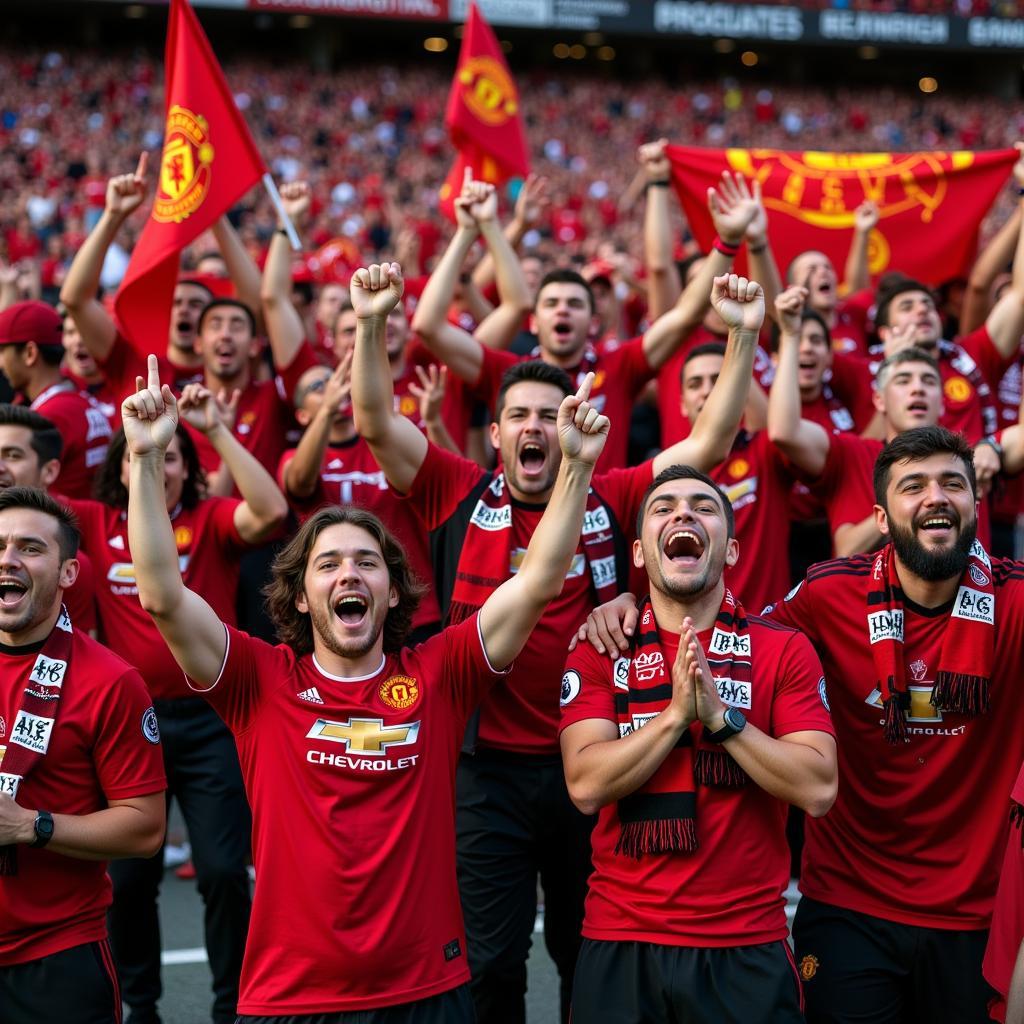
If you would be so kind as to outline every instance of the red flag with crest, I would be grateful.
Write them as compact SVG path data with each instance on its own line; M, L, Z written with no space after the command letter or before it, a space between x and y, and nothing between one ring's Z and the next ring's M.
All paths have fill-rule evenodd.
M519 95L498 40L474 3L470 3L458 61L446 108L445 123L458 154L440 193L442 210L452 217L454 200L461 189L465 167L471 167L475 178L500 185L513 176L526 176L529 172L529 159Z
M136 246L115 302L115 312L126 336L140 353L163 353L166 348L173 293L178 276L180 251L206 230L264 175L266 168L205 35L187 0L171 0L165 52L166 127L153 207Z
M853 234L854 212L862 201L873 200L880 209L880 220L869 236L869 268L873 278L892 270L932 284L968 274L976 254L978 228L1008 176L1017 156L1016 150L978 152L848 153L751 149L709 149L669 146L673 183L698 245L706 252L716 236L706 204L707 188L716 184L725 169L760 181L773 249L782 273L797 254L810 249L823 251L842 272Z

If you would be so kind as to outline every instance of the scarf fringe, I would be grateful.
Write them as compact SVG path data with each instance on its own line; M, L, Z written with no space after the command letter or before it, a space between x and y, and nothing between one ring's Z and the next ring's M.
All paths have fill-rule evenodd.
M740 788L747 783L747 774L726 751L698 749L694 761L694 775L697 782L702 785L719 788Z
M18 874L17 848L13 845L0 846L0 877L5 876L13 876Z
M624 823L621 827L620 837L613 852L639 859L645 854L662 853L691 853L696 850L698 845L695 820L691 819L664 819Z
M909 706L909 694L895 692L883 703L884 715L884 735L887 742L893 744L909 742L908 726L904 712ZM893 683L890 679L890 688Z
M972 716L988 712L990 707L989 679L983 676L945 672L940 670L937 674L931 697L931 703L940 710Z

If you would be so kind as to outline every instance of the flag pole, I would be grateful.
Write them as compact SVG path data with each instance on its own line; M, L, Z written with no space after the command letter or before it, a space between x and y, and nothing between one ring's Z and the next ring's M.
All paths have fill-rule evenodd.
M298 252L303 248L293 223L286 211L279 193L271 174L267 171L262 178L263 183L280 220L288 237L292 250Z

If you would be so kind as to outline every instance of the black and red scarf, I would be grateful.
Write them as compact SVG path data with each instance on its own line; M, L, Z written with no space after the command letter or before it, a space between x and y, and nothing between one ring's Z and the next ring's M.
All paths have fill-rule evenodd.
M456 624L471 616L510 575L512 548L513 506L503 473L498 473L484 489L469 520L459 556L447 621ZM581 536L585 556L597 596L597 604L607 603L618 594L612 514L592 488L588 493L586 509Z
M54 628L44 642L29 675L7 745L0 762L0 790L15 800L21 783L46 755L59 709L63 683L70 662L73 630L66 608L62 606ZM17 846L0 846L0 876L17 875Z
M940 710L974 716L989 710L989 689L995 646L995 594L989 557L980 543L975 541L971 549L968 564L962 576L942 643L931 703ZM905 712L910 708L910 695L906 685L904 661L904 613L894 551L890 543L877 554L869 581L866 600L868 633L884 711L884 734L890 744L909 741Z
M696 785L732 789L744 785L748 776L721 746L707 743L701 724L696 721L682 736L646 784L617 803L621 829L615 852L636 858L652 853L691 853L698 848L696 813ZM672 694L671 666L664 657L649 596L639 604L639 626L631 647L627 689L618 689L615 696L620 737L637 730L669 705ZM749 708L752 679L752 646L744 609L726 589L706 655L720 692L746 693L744 704Z

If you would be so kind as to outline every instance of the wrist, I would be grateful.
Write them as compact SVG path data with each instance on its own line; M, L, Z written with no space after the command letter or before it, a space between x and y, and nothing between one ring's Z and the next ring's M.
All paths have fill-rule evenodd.
M16 842L20 844L30 845L36 841L35 821L37 816L40 812L37 810L22 809L22 819L18 826Z
M760 237L747 237L747 249L749 254L754 255L760 254L767 250L768 246L768 240L765 235Z
M713 249L731 258L736 256L739 250L740 245L743 239L742 235L736 236L726 233L719 233L712 245Z
M228 432L226 425L219 419L209 425L205 424L198 428L207 438L212 444L216 445L218 441L223 440Z
M725 726L725 713L726 707L722 705L711 712L706 719L702 719L702 723L709 732L713 733L717 732Z

